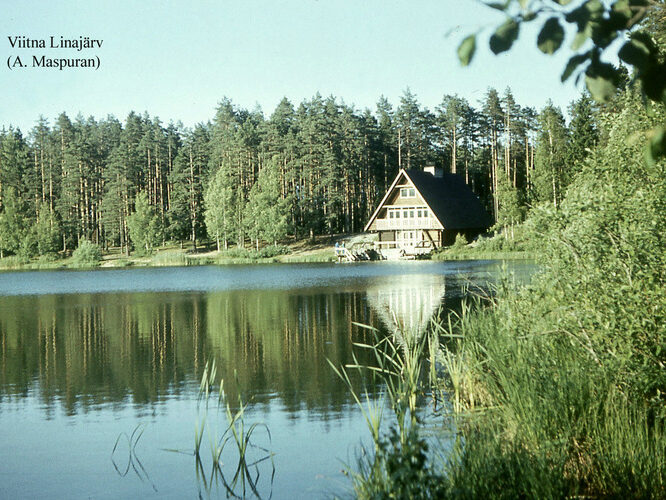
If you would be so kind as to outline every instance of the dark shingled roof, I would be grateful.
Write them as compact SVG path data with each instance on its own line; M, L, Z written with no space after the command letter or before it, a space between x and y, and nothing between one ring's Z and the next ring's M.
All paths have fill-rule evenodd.
M445 229L486 229L492 225L492 219L483 207L479 199L467 185L462 177L456 174L445 174L441 177L435 177L428 173L419 170L412 169L404 171L416 188L423 197Z

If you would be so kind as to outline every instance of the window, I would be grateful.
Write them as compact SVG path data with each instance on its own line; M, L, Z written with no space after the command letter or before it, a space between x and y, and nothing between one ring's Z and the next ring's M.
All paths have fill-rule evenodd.
M416 193L415 188L401 188L400 193L400 197L403 198L412 198L416 197Z

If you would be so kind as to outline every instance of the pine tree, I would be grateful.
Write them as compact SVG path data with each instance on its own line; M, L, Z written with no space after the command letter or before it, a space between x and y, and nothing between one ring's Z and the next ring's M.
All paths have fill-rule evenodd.
M204 196L205 213L204 214L206 227L209 237L215 240L218 252L223 248L228 250L229 240L235 237L235 216L234 191L231 186L230 181L230 176L228 171L223 165L214 174L206 189Z
M569 108L569 112L571 117L570 130L570 141L568 151L567 160L568 164L577 171L577 165L585 159L598 142L599 138L595 117L594 102L588 93L583 93L580 98L571 104Z
M400 99L400 105L396 111L395 119L398 132L397 142L398 146L398 158L399 166L406 169L423 167L434 160L433 147L435 132L435 117L426 109L421 109L416 97L410 90L406 89Z
M190 132L186 136L185 140L176 157L169 181L173 185L168 219L170 235L177 239L189 238L196 250L197 240L205 235L203 205L204 180L207 176L209 166L210 148L209 130L204 126L199 124Z
M539 113L539 133L536 146L534 180L533 201L538 202L550 201L557 208L562 199L569 178L567 167L568 132L563 115L559 109L550 103Z
M397 132L394 121L394 113L391 105L383 95L379 100L376 106L376 112L378 123L378 145L382 168L381 175L381 183L379 191L383 193L387 190L391 181L396 176L399 163L397 141L393 138L397 137Z
M493 202L493 212L496 220L497 219L499 208L499 200L497 195L498 189L499 161L499 136L503 127L504 116L499 95L495 89L491 88L487 92L482 111L484 121L483 126L486 143L489 148L489 173Z
M163 239L163 229L160 216L156 211L154 206L150 204L148 195L144 192L140 192L136 197L134 204L136 209L127 219L129 231L129 235L136 248L141 249L140 253L150 253L154 247L158 246Z

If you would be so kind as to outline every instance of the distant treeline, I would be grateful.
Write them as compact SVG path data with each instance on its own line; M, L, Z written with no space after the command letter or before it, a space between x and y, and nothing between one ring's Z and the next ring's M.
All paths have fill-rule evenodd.
M570 128L558 108L549 103L540 113L517 104L508 88L503 95L490 88L477 109L459 96L446 95L433 111L422 106L408 89L395 109L383 96L374 110L359 111L336 98L316 96L295 107L285 97L267 119L260 110L243 110L224 97L212 121L190 129L172 122L165 126L158 118L131 112L123 123L113 116L100 120L79 116L73 121L63 112L51 126L42 116L27 136L11 126L0 131L0 253L29 256L71 251L84 238L105 247L149 249L165 241L216 241L219 247L276 242L289 234L299 237L361 230L399 168L418 168L433 165L464 176L501 226L521 221L526 208L538 201L559 202L576 166L597 139L591 100L585 95L570 106Z

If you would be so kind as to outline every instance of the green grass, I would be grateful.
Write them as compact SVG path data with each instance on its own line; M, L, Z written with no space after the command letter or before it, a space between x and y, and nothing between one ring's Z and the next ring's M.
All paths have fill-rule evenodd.
M289 256L282 256L277 259L278 262L291 263L316 263L333 262L337 260L334 254L328 252L324 254L303 255Z
M430 382L435 380L428 366L433 369L437 342L436 337L423 332L407 331L396 320L396 333L382 338L376 329L366 325L356 324L361 328L371 330L375 340L372 344L354 343L354 348L370 351L376 362L371 366L359 364L354 353L352 363L343 367L337 367L328 361L333 369L349 389L364 417L374 445L372 450L363 448L354 467L348 466L346 471L352 481L355 496L359 498L438 498L445 484L441 472L436 469L430 459L419 416L420 406L430 389ZM373 402L366 392L361 394L352 386L349 370L367 370L384 381L385 393L377 400ZM383 399L387 400L391 415L386 419ZM386 420L389 429L382 429Z
M645 395L645 372L652 373L649 359L636 363L644 346L623 346L608 338L616 322L605 324L606 332L586 335L574 310L589 311L594 305L578 303L565 306L561 288L570 278L555 283L545 275L528 288L517 290L502 282L491 296L472 298L444 323L435 323L430 336L407 332L381 339L372 345L356 344L356 348L374 351L377 365L365 368L353 363L345 369L367 369L383 377L391 416L380 414L362 397L353 392L358 405L362 407L374 445L374 450L362 450L356 466L349 470L355 495L360 498L557 498L574 497L597 498L666 498L666 413L660 388ZM443 422L419 419L418 404L431 390L440 394L437 399L448 401L445 421L452 418L458 431L452 450L444 461L435 459L438 449L430 450L424 438L425 429L441 427ZM624 327L644 325L653 303L644 303L642 312ZM339 376L352 389L345 370L334 367ZM654 383L663 388L665 380L663 371ZM387 430L381 430L380 422L396 422ZM644 285L644 294L655 297ZM666 304L661 288L661 303ZM622 307L615 314L624 315Z
M539 256L536 252L518 251L482 251L471 248L470 249L461 251L443 251L432 255L431 260L440 261L478 260L524 260L535 259Z
M30 259L25 257L11 256L0 259L0 269L10 270L27 269L90 269L98 266L106 268L118 268L131 266L138 267L158 267L181 266L214 265L239 265L277 263L296 263L331 262L335 260L332 249L324 248L302 254L292 254L292 247L307 250L307 246L303 247L303 242L296 242L290 247L283 245L264 247L258 251L248 248L233 248L227 251L215 252L210 252L206 254L192 253L191 249L182 249L179 245L171 243L154 251L154 253L146 255L134 252L129 257L119 253L119 249L114 249L104 254L101 260L71 257L64 257L60 255L42 256Z
M194 259L190 258L184 251L167 251L163 252L159 252L152 257L150 261L150 265L159 267L172 266L185 266L192 265Z

